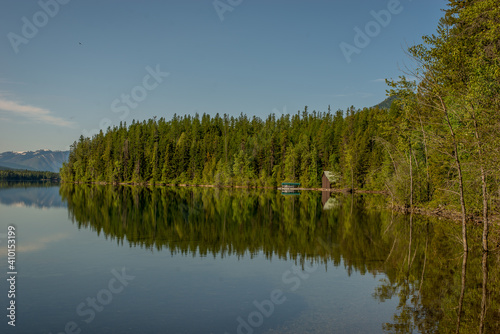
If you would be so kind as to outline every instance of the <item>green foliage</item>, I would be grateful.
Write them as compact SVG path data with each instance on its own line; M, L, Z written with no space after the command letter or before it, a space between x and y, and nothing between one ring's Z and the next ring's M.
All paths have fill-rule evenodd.
M308 187L320 187L322 171L331 169L342 175L341 164L351 152L356 152L355 171L356 185L363 188L366 184L366 175L373 175L384 159L374 158L376 154L385 152L374 149L373 135L377 132L377 119L385 119L389 113L377 108L358 110L351 107L347 116L340 110L334 115L329 112L308 112L306 107L302 113L282 115L279 119L272 114L264 121L256 117L250 119L245 115L235 118L227 115L211 117L205 113L201 118L197 115L180 117L176 115L169 121L152 119L141 123L133 121L129 128L124 124L89 138L81 138L71 146L69 161L62 166L61 174L64 182L96 182L103 181L111 183L132 182L136 183L207 184L238 186L275 186L285 181L297 181ZM351 124L348 130L344 124Z
M41 181L43 180L58 181L60 178L58 173L56 173L45 171L18 170L10 170L0 170L0 180L5 181Z
M488 217L492 211L498 212L500 203L500 159L498 133L500 125L500 30L500 11L497 1L487 0L456 1L450 0L445 15L440 21L435 34L423 37L423 43L410 47L408 53L416 65L408 74L418 79L414 82L402 77L397 81L389 81L389 94L399 96L392 107L399 109L395 122L396 138L388 143L393 144L392 153L397 177L389 181L394 196L408 204L411 194L415 203L428 203L433 206L442 205L461 210L465 221L466 212L482 216L484 222L488 222ZM485 223L485 237L486 241L488 224Z

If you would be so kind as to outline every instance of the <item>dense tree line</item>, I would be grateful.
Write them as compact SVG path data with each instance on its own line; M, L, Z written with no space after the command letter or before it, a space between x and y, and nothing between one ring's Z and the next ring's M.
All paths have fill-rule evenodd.
M276 186L285 181L299 182L305 187L320 187L322 171L330 170L340 178L335 187L388 191L395 203L412 209L416 205L437 208L444 206L462 212L464 249L467 250L465 222L470 215L483 216L483 248L487 250L488 218L499 211L500 183L500 138L498 134L500 127L500 10L495 0L450 1L435 35L423 37L423 43L409 48L408 53L414 64L407 73L417 79L411 82L403 75L399 80L389 81L388 94L398 96L389 109L371 108L328 111L309 111L307 107L294 114L270 115L264 120L257 117L220 115L173 116L170 120L162 118L120 125L89 138L82 137L71 146L69 161L60 170L64 182L79 182L199 184L263 186Z
M284 181L297 181L308 187L320 186L320 177L323 170L331 170L350 175L341 171L346 159L350 159L357 187L364 187L371 161L384 152L376 147L373 138L369 134L375 135L378 123L387 115L387 111L366 109L362 111L348 110L349 116L344 118L342 111L321 113L314 111L310 114L306 108L294 115L271 115L264 121L257 117L249 118L244 114L236 118L228 115L212 117L206 114L180 117L176 115L169 121L163 119L134 122L128 127L124 124L96 135L91 139L82 137L72 145L69 161L62 170L64 181L85 181L175 183L263 186L275 186ZM354 159L349 152L360 146L364 148ZM358 132L357 136L350 136L353 129Z
M53 180L59 180L59 175L60 174L46 171L17 170L0 170L0 180L5 181L30 181Z

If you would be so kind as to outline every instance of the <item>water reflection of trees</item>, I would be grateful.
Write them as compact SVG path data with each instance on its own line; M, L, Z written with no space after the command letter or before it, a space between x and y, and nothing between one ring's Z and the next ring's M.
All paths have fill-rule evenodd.
M349 210L340 209L327 212L323 211L320 199L321 194L312 192L293 197L284 197L278 192L265 192L250 190L227 190L195 188L178 188L160 187L156 188L62 185L60 191L63 198L68 204L70 216L80 227L90 228L122 243L126 241L131 245L160 250L166 248L173 252L209 254L217 255L254 253L262 251L269 256L310 258L321 256L332 260L338 265L343 257L347 267L363 272L383 270L383 258L390 245L381 235L382 213L363 209L362 198L355 199L356 210L351 214L350 204L346 206ZM340 201L351 201L347 198ZM323 247L326 242L329 248Z
M60 190L63 200L67 201L70 216L79 228L89 228L123 244L159 250L166 249L173 253L220 256L252 254L263 252L268 257L290 258L300 260L313 259L336 265L344 265L348 272L357 271L363 274L386 273L373 295L381 301L397 297L399 302L393 321L384 325L384 330L391 333L439 333L456 332L457 328L463 333L478 333L483 323L483 333L500 332L499 273L499 253L491 253L485 260L478 245L472 247L467 258L462 256L460 243L456 237L460 235L460 227L453 224L435 223L421 218L398 215L389 212L366 209L378 198L371 196L337 196L338 205L327 211L323 210L320 193L305 192L295 197L286 197L277 192L264 192L256 190L238 190L203 188L159 188L62 185ZM473 242L480 241L480 231L471 228Z
M403 217L402 222L394 226L395 248L400 251L387 259L387 265L395 271L376 288L374 297L382 301L397 296L399 303L392 322L383 325L385 332L394 333L500 333L499 272L500 259L498 253L482 253L480 246L480 231L472 227L469 232L474 235L472 251L464 254L459 238L460 232L458 226L416 220L412 217ZM496 268L494 275L489 268Z

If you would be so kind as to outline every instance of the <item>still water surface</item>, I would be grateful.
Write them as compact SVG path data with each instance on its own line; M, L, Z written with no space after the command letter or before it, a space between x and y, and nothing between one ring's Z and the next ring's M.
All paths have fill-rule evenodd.
M5 278L8 270L5 234L9 225L15 225L17 241L16 328L8 327L5 314L0 328L2 333L337 333L439 333L456 332L460 295L464 291L460 324L461 333L477 333L482 321L486 333L500 333L499 256L497 250L483 258L477 243L480 232L471 227L472 250L467 258L465 269L459 241L460 228L453 223L399 215L371 208L384 199L376 196L347 196L335 194L325 198L319 192L305 192L298 196L284 196L275 191L159 187L155 188L75 185L51 186L16 184L4 184L0 189L0 273ZM4 313L8 304L6 279L2 279L0 292ZM486 312L481 311L481 302L487 303Z

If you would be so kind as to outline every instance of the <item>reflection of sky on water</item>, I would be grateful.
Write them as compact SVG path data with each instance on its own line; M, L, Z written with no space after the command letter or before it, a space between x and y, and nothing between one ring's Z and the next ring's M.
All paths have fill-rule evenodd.
M66 228L60 229L57 222L58 218L61 214L67 216L67 210L61 206L42 206L35 204L30 200L22 202L17 202L13 205L0 202L0 231L5 232L10 224L16 227L16 253L21 256L23 254L35 253L47 248L52 244L68 238L72 234L76 232L70 225ZM9 189L13 195L23 191L27 193L23 196L17 198L31 199L35 194L41 194L44 190L48 193L45 198L55 196L53 188L21 188L17 189ZM0 259L4 259L7 255L7 234L5 233L4 239L0 233ZM1 189L0 194L10 193L5 189ZM56 201L49 201L48 203L53 203ZM58 187L56 187L58 197Z
M18 207L33 207L41 209L45 209L55 207L59 207L63 208L67 207L66 203L63 203L59 194L59 186L44 187L43 186L37 187L0 187L0 203L6 205Z

